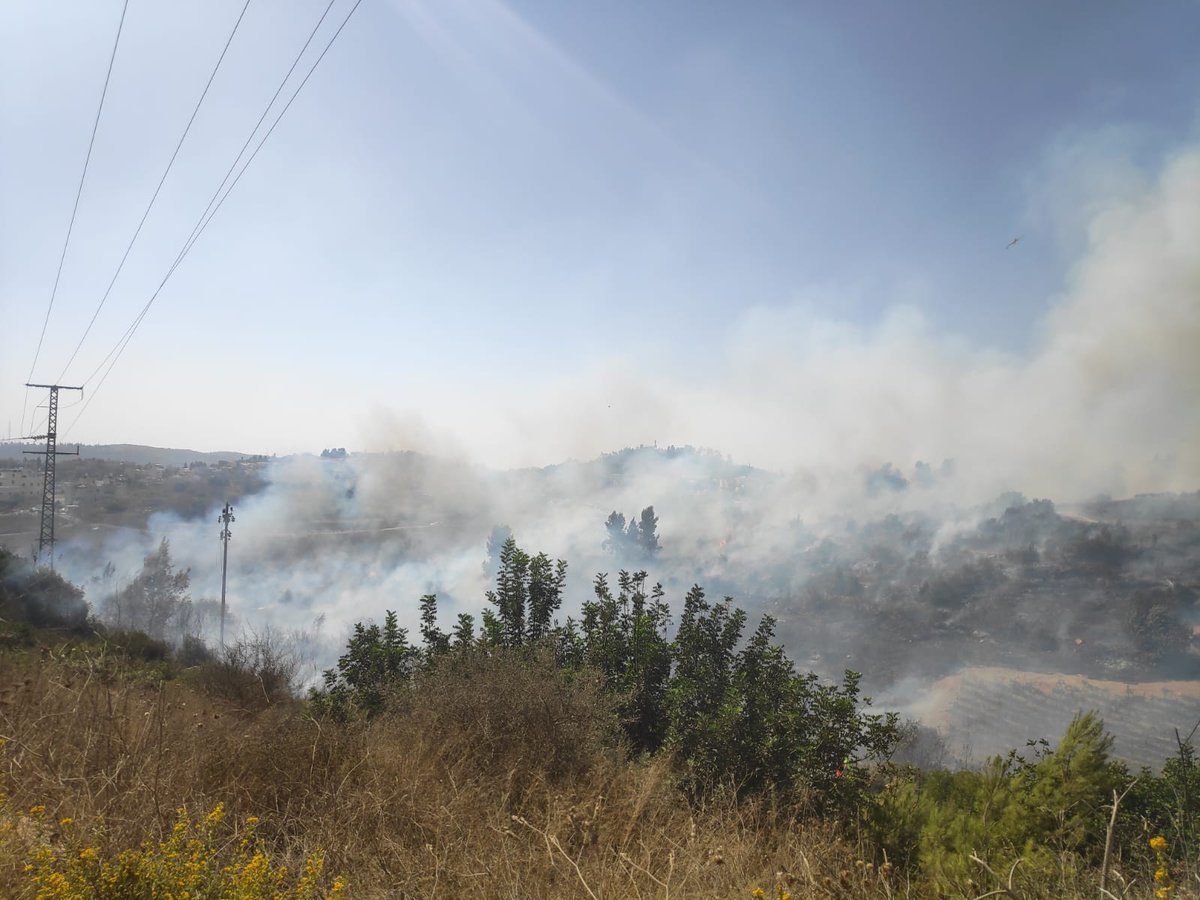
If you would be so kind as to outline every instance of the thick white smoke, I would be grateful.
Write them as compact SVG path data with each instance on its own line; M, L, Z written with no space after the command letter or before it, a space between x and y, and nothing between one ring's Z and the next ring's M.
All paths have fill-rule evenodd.
M791 559L850 518L865 522L916 507L941 519L947 536L974 525L962 512L1009 489L1062 502L1100 493L1197 490L1200 479L1200 149L1178 155L1145 190L1101 208L1090 219L1088 246L1026 356L994 352L936 333L914 308L897 309L874 329L865 330L816 315L810 308L759 309L745 316L709 376L692 384L618 360L591 375L490 407L466 425L427 423L410 414L373 415L365 450L419 449L435 455L353 456L342 463L294 457L271 466L269 489L239 504L231 551L230 602L243 621L302 627L323 615L333 654L351 623L398 608L404 625L415 626L417 597L439 592L446 625L457 611L478 612L484 603L484 542L494 524L509 524L524 547L569 560L571 605L578 606L594 573L618 567L602 550L605 517L614 509L631 516L653 503L665 548L651 576L665 580L675 601L693 581L761 601L753 573ZM193 595L212 598L220 592L215 497L213 514L200 524L155 516L146 535L119 535L63 564L69 576L84 584L111 559L126 580L165 533L179 565L193 568ZM566 465L545 473L502 472L481 467L581 459L655 440L717 449L737 462L770 468L774 475L741 485L733 464L708 457L633 457L617 476L601 466ZM864 490L866 474L891 462L914 482L910 490Z
M657 370L649 360L614 360L588 375L482 413L468 426L455 426L463 441L493 464L540 464L655 440L717 448L743 462L780 470L807 469L822 478L860 466L953 458L959 463L960 491L969 485L978 499L1006 488L1062 498L1196 488L1200 479L1200 149L1190 149L1166 164L1157 181L1096 211L1089 220L1086 250L1043 320L1028 355L1001 354L934 331L916 308L898 308L874 329L863 329L813 313L811 307L759 308L745 316L706 378L690 382Z

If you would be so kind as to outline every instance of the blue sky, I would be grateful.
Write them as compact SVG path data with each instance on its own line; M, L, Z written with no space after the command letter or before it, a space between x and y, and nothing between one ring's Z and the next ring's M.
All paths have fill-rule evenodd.
M907 381L940 385L1030 381L1081 321L1057 310L1090 308L1086 273L1106 265L1096 223L1143 203L1200 205L1172 163L1196 151L1200 106L1200 4L1192 3L632 3L365 0L315 75L151 309L146 320L78 423L65 405L60 429L68 439L285 453L330 447L459 449L495 464L542 462L643 441L704 443L762 464L819 463L837 454L802 437L828 427L865 462L897 456L969 451L954 436L987 428L896 399L871 418L892 421L881 431L828 420ZM0 15L0 427L20 433L26 380L48 304L121 2L8 2ZM242 4L131 0L72 240L33 380L57 379L115 268ZM65 382L86 380L148 298L326 3L254 0L144 231ZM1196 476L1189 425L1150 455L1176 458L1171 486ZM1195 326L1194 272L1183 253L1167 308ZM1194 391L1163 396L1163 420L1195 420ZM962 407L1026 408L1021 398L986 392ZM1090 389L1063 397L1055 416L1080 419ZM728 434L718 423L760 401L761 417ZM841 361L849 374L822 382L822 364ZM1153 384L1190 378L1184 361ZM749 372L771 346L770 375ZM906 419L922 436L896 438ZM330 22L351 8L338 0Z

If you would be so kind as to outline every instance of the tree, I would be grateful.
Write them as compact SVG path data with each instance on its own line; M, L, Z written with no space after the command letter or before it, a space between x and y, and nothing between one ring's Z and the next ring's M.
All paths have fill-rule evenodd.
M643 558L648 560L654 556L660 548L659 540L657 534L658 517L654 513L654 507L650 505L642 510L638 529L638 547Z
M317 704L336 715L344 715L354 708L370 716L376 715L384 709L388 689L412 677L419 659L419 651L408 643L406 629L399 626L396 612L388 610L382 630L377 624L356 623L345 654L339 657L336 667L323 673L324 692L313 696Z
M486 546L487 557L484 563L484 572L489 579L494 580L499 572L501 551L509 538L513 537L513 532L509 526L502 524L496 524L492 529L487 539Z
M678 632L671 649L674 667L667 689L668 745L685 765L687 783L694 792L702 792L722 781L732 782L739 792L751 793L770 790L786 794L799 789L813 802L845 811L857 804L863 787L858 767L864 762L887 759L900 737L897 714L867 714L868 700L859 696L860 674L847 670L840 685L824 683L814 673L797 674L782 648L773 644L774 620L766 615L741 652L737 651L747 616L728 599L711 605L698 585L686 597Z
M142 570L125 588L117 602L107 610L115 616L112 624L121 629L139 630L156 639L178 643L186 636L180 626L188 623L191 602L189 593L190 569L176 571L171 559L169 541L163 537L157 550L145 556Z
M603 547L607 552L618 554L627 546L626 520L624 515L614 510L610 514L605 523L605 528L608 536L603 543Z
M530 641L537 641L550 633L553 615L559 607L566 576L566 563L562 559L553 564L544 552L532 557L517 546L515 538L510 535L501 547L495 590L487 592L487 600L496 607L495 624L489 624L490 610L485 612L485 637L490 642L509 647L516 647Z
M595 599L584 604L580 635L576 636L573 622L568 623L571 631L564 649L570 650L574 640L580 641L578 661L599 670L604 676L606 690L621 695L618 708L626 732L636 751L656 751L661 745L666 732L665 693L671 665L670 646L665 636L669 613L661 585L656 585L648 597L645 589L647 573L621 571L618 578L619 594L613 597L605 575L598 575L594 583Z
M457 652L469 650L475 646L475 623L472 615L465 613L460 613L457 618L457 622L452 637L452 649Z
M88 610L83 591L48 569L37 569L4 548L0 546L0 619L37 627L82 629L87 625Z
M421 633L427 659L431 661L449 652L451 647L451 641L450 636L441 631L437 626L437 594L425 594L420 601L420 609Z
M733 608L731 597L713 606L706 599L703 589L696 585L686 595L677 635L671 649L674 667L667 689L668 728L667 743L684 763L693 789L702 791L737 769L732 735L740 704L734 690L734 654L746 619L744 611Z
M1010 809L1004 830L1013 835L1014 843L1029 853L1046 846L1059 851L1079 852L1088 844L1098 847L1106 825L1105 804L1111 801L1111 792L1124 778L1123 768L1111 761L1113 738L1105 730L1103 721L1093 712L1077 714L1069 724L1056 749L1043 755L1035 763L1019 768L1016 778L1022 801Z
M561 605L561 597L566 578L566 562L559 559L555 565L544 552L539 552L529 563L528 607L528 639L535 642L550 633L553 615Z
M496 590L487 592L487 600L497 607L501 629L500 643L505 646L518 646L524 642L526 627L526 608L528 595L530 557L518 547L514 538L510 536L504 543L499 558L499 568L496 578Z
M630 518L628 522L623 514L614 510L605 521L607 537L603 543L603 549L619 558L636 560L642 562L652 559L660 548L657 532L658 519L655 515L653 505L643 509L639 519Z

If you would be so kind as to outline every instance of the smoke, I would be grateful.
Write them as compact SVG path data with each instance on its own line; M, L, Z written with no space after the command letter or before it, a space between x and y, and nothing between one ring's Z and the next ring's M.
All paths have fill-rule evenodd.
M498 523L512 528L521 546L571 563L563 617L576 614L595 573L646 566L676 604L693 583L781 617L781 633L801 667L878 669L893 698L912 697L920 683L982 653L1017 663L1035 637L1056 663L1077 657L1102 668L1130 650L1120 622L1096 617L1113 593L1093 573L1078 574L1031 590L1013 573L1051 557L1066 560L1094 536L1086 521L1066 520L1012 492L1059 501L1154 491L1195 491L1200 480L1200 149L1168 161L1157 180L1095 209L1087 223L1087 246L1025 355L986 349L937 332L917 308L899 307L870 329L816 313L831 305L819 296L789 308L760 307L743 316L703 378L684 380L645 360L613 359L586 376L488 404L469 423L376 410L359 451L340 461L295 456L270 463L266 490L238 501L229 564L229 605L243 622L289 629L324 622L317 664L332 664L352 623L399 610L401 624L416 632L418 597L438 593L443 628L460 612L479 614L487 585L485 540ZM107 589L92 578L108 561L126 581L165 534L177 565L191 568L194 598L220 596L217 498L204 522L156 514L144 532L105 529L60 551L60 569L96 598ZM660 518L661 553L651 562L616 558L603 548L605 519L614 510L633 518L651 504ZM1161 543L1145 577L1162 577L1163 562L1195 555L1182 537L1176 551ZM1061 596L1076 606L1047 632L1040 621ZM957 592L989 599L966 608L955 607ZM929 635L930 645L904 644L901 635ZM978 548L1007 554L981 564ZM643 449L599 456L621 446Z
M1135 193L1126 188L1091 214L1086 230L1086 248L1041 322L1030 351L1022 355L987 349L935 331L922 313L914 307L897 307L874 328L862 328L815 311L837 307L837 296L815 296L788 308L759 307L744 315L702 378L687 380L664 371L650 358L612 360L586 375L482 412L462 429L463 442L495 465L538 464L656 441L719 448L740 461L782 471L807 470L822 482L856 467L952 458L960 463L959 489L978 501L1007 489L1074 500L1101 492L1122 495L1152 490L1189 490L1200 481L1200 268L1200 150L1192 148L1166 163L1157 180Z

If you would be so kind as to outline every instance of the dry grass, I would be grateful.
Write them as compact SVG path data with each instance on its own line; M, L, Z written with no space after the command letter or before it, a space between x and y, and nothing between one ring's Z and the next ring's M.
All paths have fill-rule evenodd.
M231 823L261 816L258 832L277 860L299 867L309 852L325 850L325 872L346 877L348 897L671 898L764 896L882 898L920 896L890 865L878 868L831 824L805 823L781 806L717 795L701 807L689 806L672 785L665 761L629 761L617 743L607 702L595 682L561 675L548 661L470 660L446 667L393 700L394 713L371 722L342 724L313 720L298 703L276 704L252 712L178 682L142 682L118 660L78 650L44 654L0 654L0 764L11 809L44 805L48 822L69 816L101 851L113 852L168 835L180 806L198 813L223 801ZM27 882L18 860L0 849L0 895L19 897Z
M116 850L168 835L179 806L201 811L224 801L232 821L254 814L278 857L297 864L312 849L326 850L326 872L344 874L354 897L746 897L759 885L772 897L779 871L793 896L840 896L853 878L858 896L890 896L883 878L855 864L855 850L826 826L798 826L782 809L717 799L701 810L688 807L671 786L663 763L630 763L615 743L607 701L593 682L563 678L549 663L475 660L431 676L416 691L396 699L396 714L368 723L337 725L308 718L297 704L245 713L228 701L204 696L182 683L139 683L121 661L78 650L42 655L0 654L0 762L12 809L44 805L49 822L68 816L100 847ZM16 896L24 883L17 859L0 860L0 894Z

